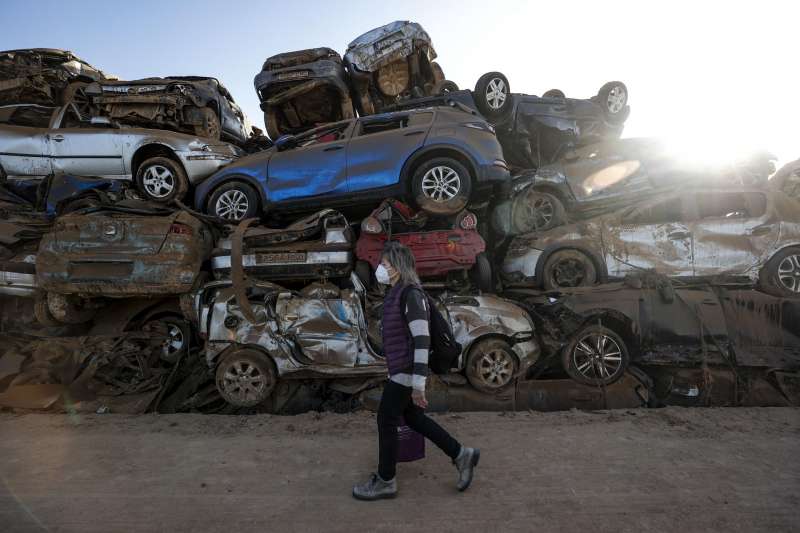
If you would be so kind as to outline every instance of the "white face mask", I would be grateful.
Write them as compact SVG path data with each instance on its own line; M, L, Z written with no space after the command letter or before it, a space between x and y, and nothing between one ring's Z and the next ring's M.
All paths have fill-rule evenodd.
M381 262L378 266L375 272L375 277L378 282L385 285L389 285L391 282L389 273L385 266Z

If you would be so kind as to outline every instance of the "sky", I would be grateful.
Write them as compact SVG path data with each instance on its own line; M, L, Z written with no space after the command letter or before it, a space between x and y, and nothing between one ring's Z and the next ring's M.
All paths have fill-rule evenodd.
M419 21L431 37L445 75L463 88L471 88L483 73L496 70L507 75L513 92L540 94L551 88L561 89L568 97L589 98L607 81L621 80L629 87L631 112L623 136L659 136L675 142L676 146L701 158L724 159L748 149L770 149L782 163L800 157L800 79L798 25L800 3L791 0L750 2L705 0L637 1L616 0L612 2L568 0L557 2L406 0L400 2L354 1L223 1L197 0L73 1L0 0L0 49L43 47L68 49L95 66L122 79L175 75L210 75L221 79L255 126L264 127L252 81L266 57L282 52L327 45L343 54L349 42L363 32L395 20Z

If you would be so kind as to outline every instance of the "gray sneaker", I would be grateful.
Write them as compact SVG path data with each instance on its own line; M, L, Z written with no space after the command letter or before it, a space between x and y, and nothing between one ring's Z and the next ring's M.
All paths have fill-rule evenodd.
M456 459L453 461L458 471L457 490L462 491L467 489L471 483L473 476L474 467L478 464L480 456L480 450L471 448L462 447L461 451Z
M397 494L397 488L396 477L389 481L384 481L378 474L374 473L370 476L369 480L362 484L354 485L352 493L354 498L361 500L366 500L370 501L387 498L394 498Z

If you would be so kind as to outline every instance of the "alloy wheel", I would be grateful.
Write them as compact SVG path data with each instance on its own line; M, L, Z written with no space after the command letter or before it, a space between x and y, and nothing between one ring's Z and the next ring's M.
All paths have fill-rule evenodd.
M610 336L600 333L590 333L578 340L571 355L575 369L583 376L589 379L606 379L616 374L622 365L622 350L618 343Z
M425 174L422 179L421 187L424 194L428 197L437 202L445 202L451 200L457 196L461 189L461 180L457 172L451 168L446 166L437 166L428 170Z
M145 170L142 180L142 183L147 193L154 198L165 198L174 191L176 183L175 177L170 169L162 165L152 165Z
M504 350L497 348L484 353L476 363L477 367L477 374L479 378L487 388L496 389L500 389L509 383L513 375L514 363L509 354Z
M247 212L249 207L249 202L246 194L239 190L235 189L231 189L221 194L216 203L215 210L216 215L222 218L230 220L241 220Z
M558 287L579 287L587 276L585 265L580 260L572 258L565 258L558 262L553 269L553 277Z
M162 346L162 357L167 360L174 359L176 354L183 350L185 343L184 335L181 329L177 324L171 323L167 323L167 337Z
M786 257L782 260L778 267L778 278L782 286L793 293L800 293L800 254L794 254Z
M226 395L232 399L236 400L238 404L245 405L252 403L265 395L265 391L272 387L272 377L264 374L254 365L246 361L237 360L230 363L224 373L220 384L224 389Z
M531 202L523 202L523 207L525 215L526 227L524 228L526 231L531 230L535 231L548 227L552 220L555 212L555 208L551 201L546 198L540 197Z
M500 78L492 78L487 85L485 93L486 100L490 108L496 111L502 107L507 97L507 88L505 82Z
M610 114L618 114L623 108L627 97L625 89L619 85L615 85L608 93L606 101L607 109Z

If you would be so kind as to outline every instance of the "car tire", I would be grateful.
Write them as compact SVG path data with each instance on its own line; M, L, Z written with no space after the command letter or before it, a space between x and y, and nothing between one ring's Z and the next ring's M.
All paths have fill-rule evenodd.
M252 407L265 401L271 395L277 384L277 370L272 360L265 354L254 349L242 348L225 355L216 370L215 381L218 392L227 403L239 407Z
M470 384L478 391L491 394L500 392L506 389L512 384L518 368L517 358L511 346L507 341L497 338L489 338L478 341L470 348L465 367L466 377Z
M355 265L354 269L356 274L361 281L365 288L369 290L372 286L372 268L370 264L366 261L362 260L358 260Z
M494 292L494 288L491 263L485 253L481 252L476 257L475 263L470 271L470 275L475 286L482 292L490 293Z
M575 249L562 249L552 253L547 259L542 270L542 287L547 290L556 290L562 288L586 286L593 286L597 281L597 269L592 259L583 252Z
M442 96L448 93L458 91L459 89L458 85L454 82L450 80L443 80L438 82L434 85L432 90L432 94L436 96Z
M252 186L240 181L230 181L216 188L209 198L206 208L207 214L233 222L237 222L257 216L259 209L259 199L258 194Z
M168 203L174 200L182 200L188 189L188 181L185 171L180 163L170 158L162 156L156 156L144 160L139 166L136 173L136 183L137 189L144 199L162 203Z
M608 328L598 325L589 325L582 328L572 336L570 341L562 352L562 364L569 377L579 383L590 386L611 385L622 377L629 363L629 353L624 341L618 334Z
M87 306L87 301L75 295L65 295L47 291L46 295L47 309L50 316L62 325L67 324L73 325L86 323L93 319L97 313L97 309L91 306Z
M475 85L474 96L476 105L481 112L487 117L497 117L503 115L511 106L511 97L510 86L505 75L499 72L489 72L480 77Z
M57 320L52 314L49 309L49 306L47 298L47 293L43 292L38 292L34 298L34 306L33 310L36 321L41 325L45 327L54 327L63 326L64 324Z
M195 135L209 139L218 140L221 138L221 126L220 119L216 111L209 107L205 107L200 110L201 116L201 124L194 126Z
M545 231L565 223L565 209L561 201L552 194L532 189L528 189L513 200L511 212L512 224L512 230L515 234Z
M412 176L411 191L413 200L419 208L433 215L455 215L466 207L471 194L472 178L467 168L457 160L447 157L437 157L424 162L415 169Z
M623 122L627 115L625 111L628 98L628 90L624 83L616 81L605 83L598 92L597 97L597 102L601 105L606 116L611 122Z
M558 89L551 89L547 91L543 94L544 99L545 98L566 98L566 97L564 92Z
M775 296L796 298L800 298L800 247L792 246L779 251L769 259L759 274L759 287L764 292Z
M146 329L150 324L157 323L163 324L166 328L167 332L167 338L163 344L161 349L160 358L167 363L175 363L185 355L188 351L192 332L188 323L181 318L170 316L149 320L144 326Z

